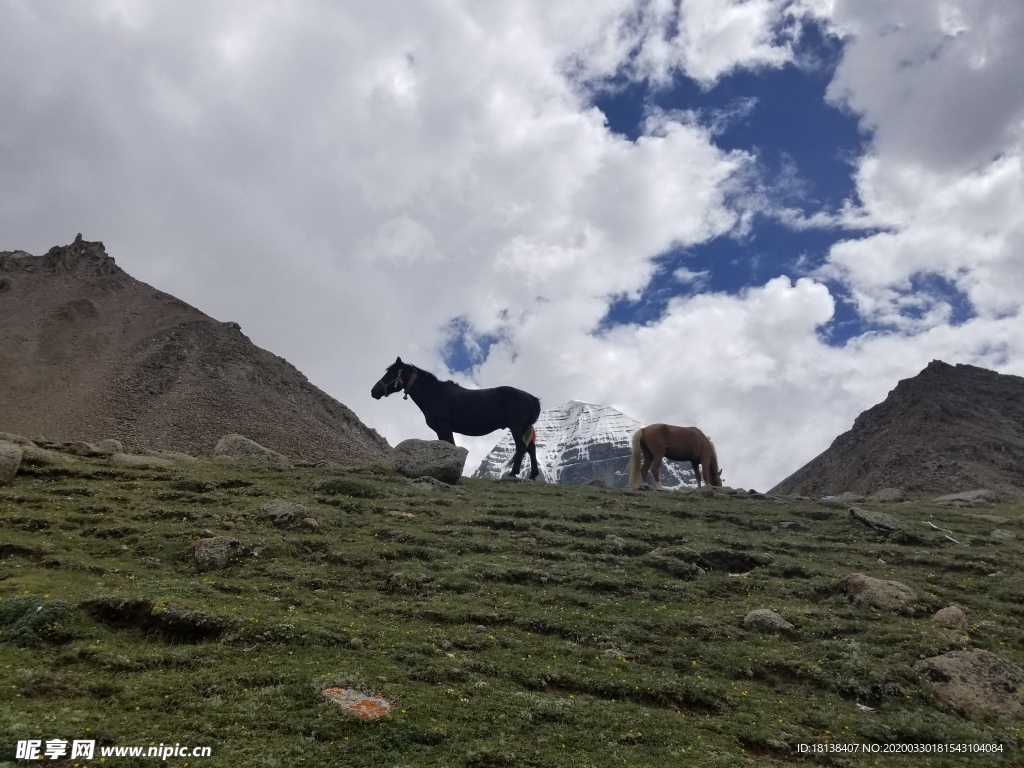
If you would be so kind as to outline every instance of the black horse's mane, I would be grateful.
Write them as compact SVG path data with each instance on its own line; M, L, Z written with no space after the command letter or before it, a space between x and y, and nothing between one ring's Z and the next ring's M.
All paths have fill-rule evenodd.
M423 369L413 364L405 363L402 364L409 367L416 371L418 375L426 377L438 383L444 383L453 385L462 388L462 387L452 380L446 380L445 382L441 382L437 376L431 372Z

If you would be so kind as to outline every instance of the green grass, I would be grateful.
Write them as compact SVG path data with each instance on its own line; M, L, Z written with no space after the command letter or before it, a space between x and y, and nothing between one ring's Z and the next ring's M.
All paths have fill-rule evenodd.
M489 766L1010 765L1024 763L1024 734L1013 720L973 722L934 700L912 670L920 658L966 647L988 649L1024 665L1024 587L1021 540L989 541L993 523L924 502L886 508L909 523L914 536L888 540L848 519L845 507L806 499L690 498L678 494L466 480L454 494L414 484L385 471L266 470L200 465L170 472L110 467L97 459L27 466L0 493L0 765L15 765L16 740L92 738L105 745L183 744L212 747L212 758L164 761L176 766ZM836 589L841 577L856 571L909 584L921 598L912 614L897 615L852 604ZM999 756L801 754L798 744L998 743ZM391 715L373 723L345 718L319 695L329 685L347 685L394 701ZM207 529L262 549L219 570L198 570L191 546ZM278 498L303 503L320 527L278 529L258 511L261 503ZM763 635L743 628L746 613L771 607L796 626L788 636ZM952 602L964 607L973 625L966 634L934 625L931 614ZM1002 515L1020 536L1024 505L1002 505L978 511ZM146 765L154 760L109 759L104 765ZM956 545L922 522L955 531ZM230 532L217 526L225 518L238 521ZM120 606L118 620L101 606Z

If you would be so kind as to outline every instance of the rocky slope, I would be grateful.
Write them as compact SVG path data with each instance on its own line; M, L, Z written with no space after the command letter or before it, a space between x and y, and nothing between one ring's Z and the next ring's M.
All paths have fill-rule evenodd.
M918 376L900 381L884 401L858 416L851 430L837 437L828 449L771 490L775 493L794 493L812 496L831 495L846 491L865 494L887 487L899 487L916 496L935 495L987 487L1005 498L1024 498L1024 379L968 365L952 365L933 360Z
M598 479L613 487L623 487L628 481L628 465L632 434L644 425L609 406L570 401L560 407L542 411L535 426L537 433L537 455L543 477L548 482L577 484ZM473 475L478 478L499 478L509 472L514 449L512 435L506 432L502 439L487 456ZM667 488L695 483L690 465L666 461L662 469L662 482ZM524 461L524 468L529 462L528 456Z
M102 243L85 241L79 236L71 245L52 248L44 257L18 251L0 253L0 431L86 441L113 437L134 448L156 447L200 455L209 454L219 437L237 431L295 460L361 461L382 458L388 449L385 439L364 425L352 411L310 383L303 374L285 360L253 345L236 323L215 321L195 308L128 275L107 254Z

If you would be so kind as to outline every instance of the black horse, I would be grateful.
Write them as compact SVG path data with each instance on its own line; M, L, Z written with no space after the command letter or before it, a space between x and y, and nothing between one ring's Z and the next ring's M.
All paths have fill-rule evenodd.
M509 428L516 446L510 475L518 476L524 455L528 450L531 460L531 480L539 475L534 425L540 413L540 402L538 398L521 390L507 386L470 391L451 381L441 382L434 374L402 361L400 357L386 370L384 376L371 388L371 396L376 400L404 389L406 398L411 397L423 413L427 424L437 435L438 439L454 444L453 433L474 436L481 436L503 428Z

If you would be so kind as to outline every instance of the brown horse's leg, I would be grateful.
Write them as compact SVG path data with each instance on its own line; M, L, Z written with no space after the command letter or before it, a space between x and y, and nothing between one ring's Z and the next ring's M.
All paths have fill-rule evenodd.
M651 469L655 484L655 489L662 489L662 485L660 477L660 470L663 458L662 456L655 456L654 460L653 460Z
M697 489L701 487L701 467L698 461L692 460L690 462L697 485Z
M640 485L647 485L647 476L654 458L645 451L643 454L643 461L640 470Z

